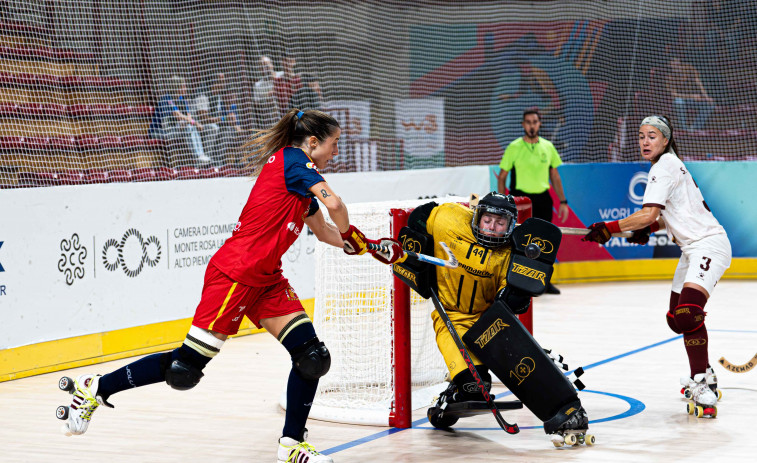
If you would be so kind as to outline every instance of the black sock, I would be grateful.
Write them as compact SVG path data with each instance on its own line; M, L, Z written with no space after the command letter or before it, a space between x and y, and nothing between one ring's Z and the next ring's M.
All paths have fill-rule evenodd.
M481 401L485 400L479 388L473 375L467 368L453 377L453 381L457 388L457 392L455 400L459 402L468 401ZM491 390L491 376L488 369L481 365L476 365L476 369L488 390Z
M181 356L184 361L201 370L206 366L210 359L195 351L183 343L183 345L169 353L160 353L149 355L127 365L101 377L99 381L98 393L105 401L113 394L125 390L165 381L165 370L173 360L177 359Z
M130 388L134 388L159 382L164 380L164 371L161 367L161 358L165 353L156 353L142 358L101 377L99 383L97 394L101 396L105 400L113 394Z
M287 388L287 405L283 435L299 441L303 438L303 433L316 391L318 384L318 380L307 380L301 377L298 371L293 366L290 372ZM279 340L289 352L299 349L308 342L317 338L312 324L309 319L299 317L283 329L279 336Z

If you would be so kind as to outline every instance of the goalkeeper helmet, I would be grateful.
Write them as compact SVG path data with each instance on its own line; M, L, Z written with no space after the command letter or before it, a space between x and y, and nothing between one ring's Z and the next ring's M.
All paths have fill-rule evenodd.
M497 248L506 244L514 228L517 221L517 209L512 195L506 195L495 192L490 192L481 199L475 207L471 223L471 227L474 235L478 243L483 246L489 248Z

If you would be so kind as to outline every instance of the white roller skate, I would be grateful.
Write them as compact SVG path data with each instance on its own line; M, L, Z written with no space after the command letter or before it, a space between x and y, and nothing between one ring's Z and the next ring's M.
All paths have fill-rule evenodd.
M691 400L687 405L687 411L689 415L694 415L698 418L706 417L714 419L717 415L717 409L716 404L718 400L718 396L713 391L707 381L707 377L706 373L698 373L693 379L689 379L688 385L686 387L689 391Z
M80 435L86 432L93 412L97 409L99 405L105 405L113 409L113 406L99 396L97 396L97 392L100 375L95 375L87 374L79 376L76 380L64 376L59 381L59 388L72 394L72 401L70 406L59 406L56 411L56 417L61 420L66 420L66 422L62 427L62 432L67 436L76 435Z
M316 451L314 447L305 441L307 438L307 430L304 430L302 440L298 442L297 440L287 437L281 437L279 440L277 459L277 463L297 463L301 462L314 463L333 463L333 459Z
M719 402L721 400L723 395L721 390L717 386L717 378L712 368L708 366L705 373L707 383L710 388L716 395ZM688 386L692 379L688 377L683 377L679 380L682 386L681 393L686 400L691 399L691 394L690 390Z

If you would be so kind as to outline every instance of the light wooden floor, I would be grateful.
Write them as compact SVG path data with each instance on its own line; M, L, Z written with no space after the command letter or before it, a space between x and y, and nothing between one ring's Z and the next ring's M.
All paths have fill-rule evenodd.
M757 445L752 427L757 421L757 369L741 374L729 373L716 363L721 356L740 365L757 353L757 282L722 281L707 306L711 357L724 393L716 420L700 420L686 414L678 379L689 372L682 342L668 329L664 319L669 293L668 282L577 285L562 285L563 295L538 298L534 329L540 343L563 354L572 368L583 364L585 389L580 395L591 420L591 432L597 436L596 446L554 449L535 417L526 410L507 413L506 418L521 425L521 433L512 437L499 429L490 414L461 420L452 432L435 430L426 422L424 410L415 411L413 429L400 430L309 421L310 442L337 462L415 462L498 461L508 462L581 461L603 462L754 461ZM105 373L129 361L121 361L0 383L0 462L164 462L197 461L230 462L252 461L273 462L284 416L277 403L285 383L289 362L285 350L269 335L256 335L229 340L220 355L207 367L201 384L190 392L177 392L163 384L127 391L111 398L117 409L98 408L86 436L66 437L59 433L61 423L54 416L56 406L67 402L69 395L57 389L57 379L63 374L72 376L87 372Z

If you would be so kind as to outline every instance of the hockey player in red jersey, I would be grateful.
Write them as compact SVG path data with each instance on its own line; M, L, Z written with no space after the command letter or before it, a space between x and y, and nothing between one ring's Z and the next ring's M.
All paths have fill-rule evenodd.
M72 407L59 407L59 418L65 419L64 432L68 435L85 433L93 412L100 404L112 407L107 401L113 394L128 389L165 381L174 389L187 390L196 387L203 375L202 370L219 351L228 336L236 334L245 314L258 328L264 328L281 342L291 355L292 365L288 381L286 418L278 449L278 461L332 462L331 458L318 452L307 442L305 425L320 377L328 372L331 360L328 349L317 337L312 324L295 292L282 273L281 258L307 225L318 240L344 249L347 254L370 253L381 262L389 264L402 257L401 245L391 239L369 240L350 223L347 207L319 173L338 153L339 123L331 116L318 110L290 110L274 127L260 133L244 146L250 150L249 160L257 179L232 235L211 259L206 271L202 295L189 331L181 347L169 352L149 355L105 375L83 375L74 380L64 377L58 385L73 394ZM381 251L368 251L367 243L382 244ZM326 223L321 206L325 208L334 225Z

